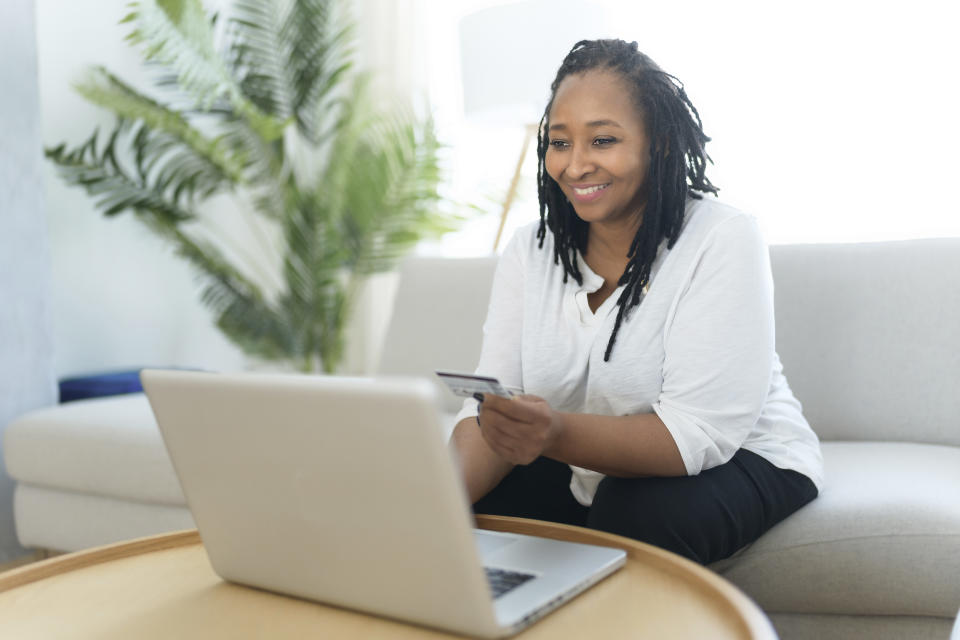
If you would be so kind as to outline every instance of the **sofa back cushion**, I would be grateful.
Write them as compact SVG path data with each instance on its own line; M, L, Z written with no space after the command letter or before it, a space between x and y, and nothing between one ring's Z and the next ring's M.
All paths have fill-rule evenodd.
M777 348L789 382L815 432L824 440L873 440L921 442L960 445L960 238L856 244L783 245L770 247L775 289Z
M471 372L477 367L482 341L482 328L486 315L496 262L495 256L457 259L412 256L401 264L399 281L392 315L383 345L378 373L382 375L413 375L427 378L436 383L446 411L458 411L463 402L441 385L434 374L437 369Z
M814 429L823 440L876 440L960 444L960 238L856 244L776 245L770 248L775 287L777 348L789 382ZM478 360L496 257L461 259L410 257L402 264L395 306L383 348L379 373L433 377L434 369L473 370ZM441 389L447 411L455 411L461 402Z

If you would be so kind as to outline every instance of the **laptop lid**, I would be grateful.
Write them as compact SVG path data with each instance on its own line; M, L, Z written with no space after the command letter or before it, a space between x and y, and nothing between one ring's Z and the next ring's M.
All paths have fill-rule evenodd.
M441 433L433 384L423 379L380 380L311 376L196 373L180 371L143 371L143 384L214 570L224 579L332 604L465 633L491 637L504 634L496 620L483 570L478 560L465 493Z

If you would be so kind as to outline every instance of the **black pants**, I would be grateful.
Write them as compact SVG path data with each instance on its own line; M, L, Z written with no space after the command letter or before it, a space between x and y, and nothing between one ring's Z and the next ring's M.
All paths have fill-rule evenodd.
M542 457L529 465L516 467L491 492L474 504L474 513L532 518L588 527L621 535L652 544L704 564L728 557L817 496L817 489L809 478L797 472L778 468L753 452L740 450L729 462L695 476L638 478L629 479L606 477L599 485L591 507L581 506L568 490L572 471L566 464Z

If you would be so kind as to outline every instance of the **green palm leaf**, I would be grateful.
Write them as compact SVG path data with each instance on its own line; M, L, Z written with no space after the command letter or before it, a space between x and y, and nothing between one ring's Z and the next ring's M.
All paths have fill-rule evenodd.
M363 174L366 179L349 181L345 192L347 217L352 228L348 236L354 249L351 259L351 267L360 273L372 273L389 269L424 236L437 236L456 227L459 217L439 211L440 197L437 188L440 177L438 154L440 145L436 138L430 120L418 124L408 113L396 112L392 114L381 114L374 122L369 122L356 154L351 160L350 172Z
M121 119L132 121L140 121L155 133L164 133L175 139L194 152L195 160L208 165L206 172L220 174L226 181L243 182L243 160L220 139L211 139L192 126L184 115L140 93L102 67L95 67L88 71L87 77L75 85L76 90L90 102L111 110Z
M245 97L215 47L211 25L205 14L200 0L140 0L131 4L133 11L122 21L135 23L135 28L128 38L132 43L145 45L145 59L161 63L171 68L177 75L179 86L196 100L202 108L211 108L218 99L225 99L235 111L243 116L265 140L276 140L281 136L286 123L264 113Z
M292 4L281 31L281 39L287 46L287 63L290 70L291 86L293 93L293 114L302 133L310 140L315 142L320 139L322 129L324 102L351 67L350 58L352 51L350 45L353 30L350 25L337 26L336 16L337 4L320 0L303 0Z
M219 42L199 0L137 0L125 21L135 24L130 39L143 47L146 59L165 70L158 85L177 107L142 93L103 68L94 68L76 89L90 101L114 112L118 121L102 144L96 131L75 148L64 144L45 150L66 182L84 188L107 217L129 211L166 241L198 272L204 284L201 300L214 312L219 329L247 352L263 358L295 361L301 368L334 371L344 354L344 329L362 278L389 268L420 239L452 229L460 218L441 211L439 147L431 120L415 118L409 110L384 110L369 91L369 77L351 70L351 26L343 20L343 6L335 0L236 0ZM207 216L206 200L224 191L243 199L264 228L279 235L265 244L280 243L279 283L271 289L249 275L249 266L232 258L241 254L207 225L190 224Z
M349 40L353 31L350 26L338 26L335 3L318 0L283 1L263 0L239 0L234 3L230 24L231 40L229 57L234 74L241 78L240 87L247 98L265 112L282 119L293 117L301 134L313 143L319 142L325 113L329 112L328 96L351 67Z
M178 224L162 219L150 217L142 219L160 235L172 243L177 253L183 257L206 276L202 299L214 312L217 326L232 340L243 347L246 352L268 359L283 359L299 352L296 337L284 317L268 304L258 287L225 258L220 250L210 242L194 239L182 230Z
M280 37L283 19L282 13L289 10L283 3L252 0L238 0L233 6L233 13L229 22L229 43L227 57L234 76L240 79L239 86L243 94L263 112L284 120L291 116L293 99L290 90L289 72Z
M102 150L98 152L97 131L85 143L71 151L64 144L47 150L46 155L57 164L62 178L70 184L83 187L89 195L95 198L97 206L109 217L126 210L143 212L174 224L191 220L195 216L180 206L176 200L165 196L159 184L151 186L145 183L146 168L138 161L139 168L132 172L117 160L117 145L122 136L130 137L144 144L145 136L143 130L133 133L129 132L125 122L121 122L112 132ZM190 187L191 183L179 184L180 193ZM161 174L157 181L167 181L167 174Z

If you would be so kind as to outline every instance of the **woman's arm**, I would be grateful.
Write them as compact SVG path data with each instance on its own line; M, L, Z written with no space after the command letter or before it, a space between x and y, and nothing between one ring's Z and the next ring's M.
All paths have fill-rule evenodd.
M675 441L661 419L654 413L625 416L607 416L556 412L545 401L532 395L511 399L487 395L480 409L480 430L474 424L472 431L480 431L483 443L492 455L514 464L528 464L541 455L569 464L617 477L670 476L686 475L687 471Z
M532 228L517 234L510 242L498 262L493 282L487 314L483 327L483 340L477 373L495 376L507 387L522 387L521 340L523 325L523 290L525 271L523 257L524 247L535 242ZM473 399L467 399L457 417L457 422L450 440L451 448L456 452L471 503L475 502L495 487L514 466L492 451L484 441L477 425L477 402Z
M575 466L593 470L615 477L666 476L682 476L688 474L675 441L660 418L654 413L615 417L585 414L559 414L565 426L560 436L544 454L548 456Z
M471 504L477 501L498 485L501 480L510 472L514 465L497 454L487 444L482 436L475 417L470 417L462 420L457 424L451 438L451 445L460 464L462 476L465 482Z

